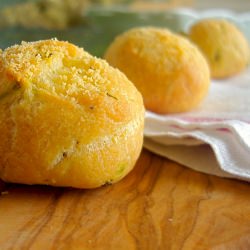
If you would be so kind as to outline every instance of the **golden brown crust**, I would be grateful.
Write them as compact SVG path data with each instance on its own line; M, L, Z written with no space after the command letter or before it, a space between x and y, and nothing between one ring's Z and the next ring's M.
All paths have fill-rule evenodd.
M172 33L165 29L147 27L145 28L136 28L119 35L106 51L105 58L111 65L116 67L125 73L130 80L134 83L143 96L145 107L150 110L159 113L171 113L187 111L197 106L207 93L209 85L209 72L207 64L205 60L197 48L192 45L188 40Z
M244 35L234 24L222 19L205 19L199 21L193 25L190 29L189 34L190 39L198 46L206 57L208 61L211 71L211 76L214 78L222 78L231 76L241 72L248 65L249 61L250 52L248 43Z
M116 182L128 173L133 167L142 147L144 110L141 96L131 82L119 71L111 67L103 60L93 57L83 50L69 43L55 40L46 40L14 46L7 49L0 56L0 126L0 177L6 181L33 184L47 184L61 186L70 186L82 188L90 188L99 186L109 182Z

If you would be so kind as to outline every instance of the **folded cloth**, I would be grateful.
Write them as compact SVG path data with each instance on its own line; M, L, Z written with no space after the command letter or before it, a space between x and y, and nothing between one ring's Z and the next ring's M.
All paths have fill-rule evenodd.
M223 80L213 80L207 97L199 107L191 112L171 115L160 115L147 111L145 119L145 125L144 136L145 134L144 147L155 153L168 158L184 165L198 171L223 177L235 178L250 181L250 68L240 75Z

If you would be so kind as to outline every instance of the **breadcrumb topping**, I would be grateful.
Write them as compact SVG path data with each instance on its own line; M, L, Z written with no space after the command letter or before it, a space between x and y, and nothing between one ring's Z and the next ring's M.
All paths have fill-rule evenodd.
M125 92L120 91L123 87L123 83L128 81L124 75L116 69L110 67L106 61L92 56L83 49L64 41L59 41L55 39L50 40L44 40L33 42L22 42L21 45L15 45L5 50L0 55L0 63L2 63L8 77L13 79L25 90L25 94L31 98L35 94L41 90L46 92L50 95L59 96L60 98L69 100L73 104L79 104L83 107L87 107L92 111L96 105L101 106L115 119L129 119L133 107L128 105L130 97L134 95L136 91L130 82L127 86L130 90ZM132 91L130 95L129 91Z
M16 76L18 81L23 85L27 87L31 85L32 89L36 88L43 89L55 94L76 98L76 96L81 91L88 96L106 94L101 92L110 84L110 80L106 78L108 65L105 61L95 58L82 49L75 46L67 42L58 41L54 39L55 40L49 40L33 42L22 42L21 45L16 45L6 49L2 55L3 64L10 74Z

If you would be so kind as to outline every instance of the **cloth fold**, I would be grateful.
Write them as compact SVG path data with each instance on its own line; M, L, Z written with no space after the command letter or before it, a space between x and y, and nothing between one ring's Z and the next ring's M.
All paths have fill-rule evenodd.
M144 147L155 153L173 160L193 169L198 171L223 177L235 178L250 181L250 68L240 75L223 80L212 80L209 94L197 109L190 112L172 115L160 115L147 111L145 119L144 142Z

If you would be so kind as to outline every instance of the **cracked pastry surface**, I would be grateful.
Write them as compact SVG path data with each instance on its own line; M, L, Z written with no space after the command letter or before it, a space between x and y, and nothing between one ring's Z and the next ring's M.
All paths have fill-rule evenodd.
M70 186L80 188L92 188L118 181L132 169L141 151L143 137L144 109L142 98L140 94L124 74L108 65L105 61L92 56L82 49L69 43L55 40L44 40L16 45L0 52L0 177L3 181L30 184L46 184L58 186Z

